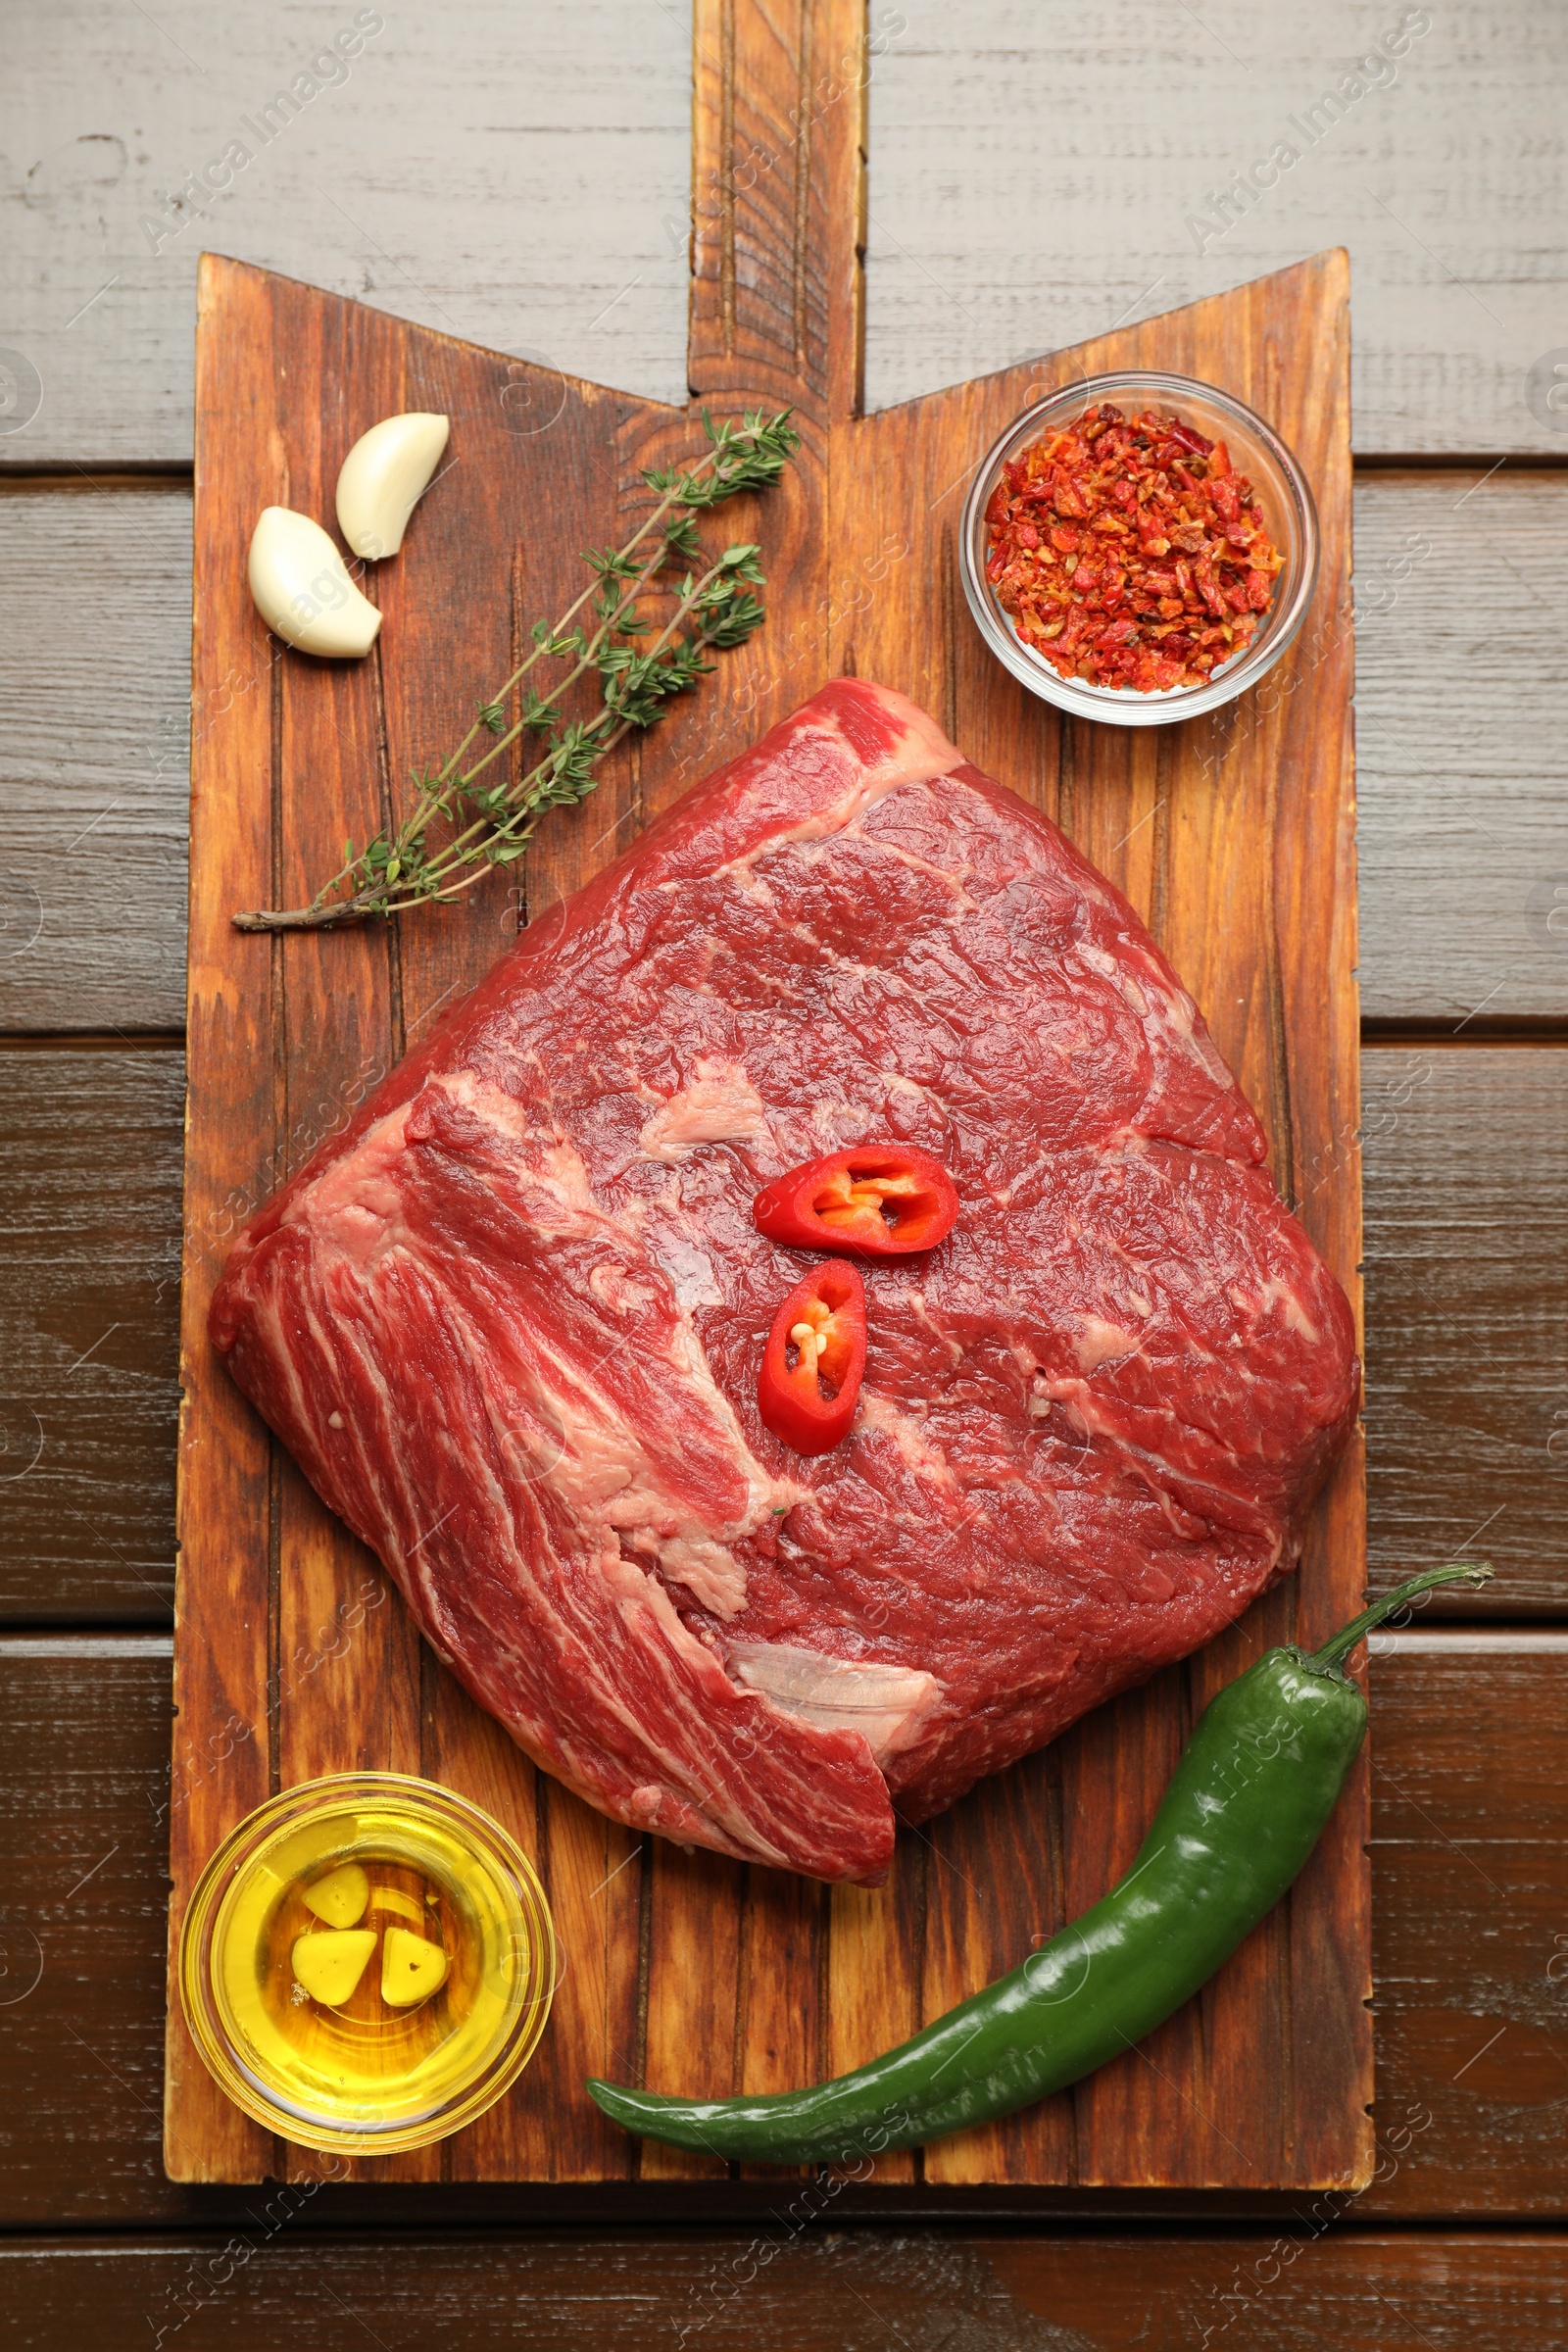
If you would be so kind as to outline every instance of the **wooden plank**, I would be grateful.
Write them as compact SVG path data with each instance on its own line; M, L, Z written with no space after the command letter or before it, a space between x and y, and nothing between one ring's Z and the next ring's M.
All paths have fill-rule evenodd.
M91 485L78 475L68 481L0 485L0 694L8 716L0 751L0 794L8 839L0 884L0 1030L180 1030L184 1020L185 879L188 822L190 496L186 485L128 481Z
M294 1150L286 1071L272 1023L281 956L272 942L235 935L227 915L261 877L277 881L271 794L254 788L277 763L284 671L247 600L217 585L232 578L256 514L275 497L281 453L265 440L253 449L256 481L214 460L236 415L264 416L254 398L228 409L233 386L207 368L198 377L197 483L214 557L196 556L192 607L192 838L207 854L192 858L187 991L187 1109L180 1331L180 1461L193 1456L204 1505L203 1530L249 1529L250 1554L222 1543L201 1547L196 1527L175 1521L184 1551L176 1572L176 1625L184 1587L184 1635L174 1670L176 1739L170 1808L171 1868L175 1887L168 1925L171 1969L176 1968L182 1911L196 1873L227 1829L278 1788L278 1711L291 1685L278 1656L275 1620L281 1563L273 1521L282 1476L270 1436L227 1382L206 1337L206 1315L213 1286L234 1232L274 1184ZM276 2161L269 2137L222 2097L195 2052L176 1997L169 2003L166 2074L166 2163L182 2178L198 2156L244 2177ZM249 346L268 358L267 321L254 301L239 327Z
M1568 1640L1558 1629L1529 1635L1498 1628L1461 1635L1435 1629L1383 1638L1393 1657L1373 1662L1378 1708L1372 1745L1375 1866L1381 1883L1398 1889L1375 1914L1375 2015L1379 2053L1377 2123L1386 2146L1397 2125L1413 2132L1402 2158L1369 2192L1364 2209L1387 2217L1419 2215L1452 2192L1442 2185L1446 2167L1461 2166L1463 2185L1452 2206L1473 2213L1526 2210L1525 2183L1561 2129L1568 2093L1568 2046L1561 1983L1568 1970L1568 1934L1556 1882L1565 1832L1568 1715L1563 1699Z
M11 12L12 177L19 194L0 276L0 310L45 384L40 415L0 456L99 462L189 457L193 260L203 242L369 299L394 313L671 401L681 398L688 190L689 10L534 0L522 48L505 0L458 0L440 12L393 12L349 70L264 146L242 127L356 13L326 27L296 0L264 0L221 31L194 7L92 21L91 46L62 39L60 12L30 0ZM1394 87L1371 88L1229 231L1206 242L1188 226L1230 173L1251 165L1404 11L1370 18L1350 0L1323 0L1268 30L1237 0L1149 28L1141 18L1049 24L1022 0L956 12L915 0L871 12L885 42L874 87L869 289L872 404L881 406L1213 291L1338 241L1350 246L1356 277L1356 429L1366 451L1561 449L1524 404L1524 372L1556 339L1543 295L1563 196L1562 20L1548 0L1458 0L1410 45ZM256 157L165 238L161 201L235 137Z
M712 2352L938 2352L957 2344L1039 2352L1181 2352L1207 2341L1246 2344L1250 2352L1551 2352L1568 2325L1568 2251L1556 2234L1468 2232L1441 2239L1352 2232L1314 2238L1310 2213L1270 2234L956 2237L849 2233L792 2238L782 2216L752 2236L690 2235L574 2240L399 2233L390 2243L355 2236L322 2244L273 2197L227 2235L182 2233L169 2239L17 2239L0 2249L0 2290L24 2301L36 2352L68 2352L87 2332L129 2343L177 2326L190 2352L289 2340L324 2287L335 2324L396 2343L416 2336L427 2352L482 2352L527 2340L568 2342L575 2352L643 2352L658 2326L694 2324Z
M1508 2351L1513 2345L1550 2345L1561 2339L1568 2292L1568 2265L1560 2238L1452 2233L1438 2237L1333 2233L1317 2202L1286 2215L1274 2234L1192 2240L1182 2245L1147 2238L1004 2240L988 2250L999 2283L1026 2313L1015 2341L1115 2352L1189 2352L1190 2347L1220 2343L1251 2352L1311 2352L1328 2345L1355 2352Z
M1319 0L1283 22L1235 1L1167 19L1116 11L1064 21L1022 0L990 0L983 12L909 0L872 94L867 296L869 403L888 405L1237 284L1332 243L1350 249L1355 288L1354 419L1358 452L1471 453L1533 449L1561 456L1561 439L1525 402L1526 371L1561 338L1541 299L1538 253L1551 246L1568 154L1555 95L1568 61L1568 27L1550 0L1465 0L1441 11L1368 13L1353 0ZM1351 65L1413 19L1427 27L1359 76ZM1212 200L1257 162L1266 168L1223 212ZM1525 188L1512 158L1533 159Z
M1362 1013L1377 1022L1419 1021L1451 1035L1471 1036L1491 1023L1568 1016L1568 753L1559 721L1568 674L1568 618L1558 587L1562 534L1568 526L1568 474L1478 469L1440 474L1394 471L1365 476L1358 495L1356 528L1357 741L1361 779L1358 841L1362 917ZM1476 629L1468 608L1472 589L1485 611L1510 616L1502 632ZM1522 662L1500 642L1517 630Z
M533 0L524 28L505 0L461 0L452 9L319 13L299 0L270 0L221 20L177 0L171 11L91 20L90 37L65 38L60 14L32 5L11 20L8 87L17 107L8 148L15 221L0 269L0 316L43 381L43 407L26 429L0 440L0 460L189 460L192 444L191 324L198 251L215 247L367 299L406 318L673 401L682 398L689 182L689 46L680 13L599 0ZM311 66L372 14L383 21L353 57L312 76ZM302 74L323 85L292 113L261 111ZM225 172L220 159L233 140L254 158ZM218 192L188 182L213 160Z
M622 423L629 406L590 387L568 388L563 429L521 436L501 394L514 380L505 359L426 336L414 357L397 322L278 280L213 263L203 284L234 338L206 337L198 392L197 696L230 669L268 682L196 741L193 768L191 1097L182 1369L191 1413L182 1462L179 1654L270 1698L259 1753L273 1785L365 1761L419 1770L426 1743L461 1786L466 1743L487 1788L497 1788L490 1736L421 1654L401 1606L374 1613L325 1677L292 1673L289 1663L355 1605L369 1564L269 1441L211 1354L204 1320L233 1199L263 1199L282 1172L341 1123L432 1009L493 960L500 888L466 909L470 923L398 940L374 933L240 942L227 920L233 907L305 894L352 833L362 840L381 821L382 794L453 720L445 664L419 652L452 628L455 580L478 579L490 530L490 592L464 632L487 693L511 665L511 515L526 512L540 544L570 551L603 537L605 430ZM275 500L324 514L343 451L367 422L416 398L460 416L463 460L378 593L407 659L350 669L277 662L239 580L235 515ZM609 1868L603 1825L563 1799L553 1808L548 1876L576 1963L560 1989L558 2040L602 2060L607 2034L623 2046L636 2006L620 1952L587 1909ZM171 2013L171 2169L201 2178L205 2146L218 2177L254 2178L269 2159L265 2135L226 2111ZM512 2130L547 2177L625 2169L628 2147L576 2093L578 2153L558 2113L543 2121L547 2069ZM237 1811L229 1779L201 1771L172 1823L173 1935L193 1871ZM344 390L331 433L300 423L293 370L313 368ZM177 1778L187 1780L217 1701L187 1695L181 1683ZM409 2178L481 2162L461 2147L368 2167L372 2178ZM269 425L245 460L216 419L235 407ZM271 803L251 784L241 826L229 809L240 776L272 777ZM535 1828L532 1775L516 1772L506 1792ZM239 1602L225 1581L237 1571L247 1584Z
M641 1841L540 1775L428 1659L420 1678L428 1770L476 1797L518 1830L550 1896L565 1969L549 2048L537 2063L532 2096L514 2116L492 2116L442 2154L447 2178L483 2180L514 2165L541 2180L623 2178L631 2167L631 2148L571 2087L610 2061L635 2064ZM608 419L641 419L641 406L580 387L558 408L558 383L544 379L552 481L572 483L568 522L520 540L508 502L483 498L428 503L424 580L483 579L494 587L464 613L464 657L488 695L521 659L531 617L565 610L583 585L579 547L620 542L632 527L626 516L644 488L632 465L609 447ZM398 1036L416 1045L439 1010L477 981L517 927L614 855L619 820L635 810L635 764L629 761L595 798L588 827L554 824L525 869L496 872L474 891L464 921L401 927L392 969ZM453 732L449 651L454 605L400 562L377 572L387 643L406 649L401 664L383 667L387 763L392 791ZM398 371L385 406L470 415L474 396L473 354L440 343L413 346L377 325L371 332L378 366ZM508 454L530 449L535 436L505 431L498 439ZM497 412L503 427L514 426L519 413L508 401ZM483 363L485 395L495 404L492 363Z
M760 732L819 681L820 610L828 589L829 548L823 532L830 424L855 399L855 274L852 239L843 233L858 172L862 11L856 0L795 0L769 11L700 0L694 14L693 240L688 369L693 394L726 414L758 402L794 408L803 438L798 461L760 520L735 526L739 536L766 538L771 623L734 663L680 761L662 760L655 741L641 763L641 808L656 815L714 762L711 734L722 708L750 708L750 730ZM769 1885L771 1874L650 1841L650 1927L642 2063L649 2083L694 2078L711 2096L775 2085L791 2064L824 2059L840 1998L836 1961L844 1948L827 1940L832 1899L820 1889ZM645 2180L722 2178L718 2161L646 2144L638 2160ZM781 669L772 639L782 616L801 645L806 675ZM826 105L817 88L832 72L838 96Z
M1568 954L1540 920L1528 928L1530 895L1568 867L1562 813L1567 776L1556 711L1568 673L1568 641L1549 567L1568 521L1568 471L1500 472L1484 483L1480 471L1361 471L1355 484L1358 847L1363 1017L1447 1029L1470 1041L1495 1024L1561 1018L1568 1009ZM55 483L0 485L8 563L0 578L0 680L8 707L0 794L11 840L9 919L31 929L34 891L49 902L49 926L33 952L0 956L0 1031L176 1028L182 1023L188 790L184 632L189 601L189 493L176 484L122 484L101 495ZM572 888L598 837L564 819L555 851L535 861L535 912L544 887ZM1472 589L1485 610L1529 609L1530 627L1470 646L1462 617ZM632 763L623 781L600 791L607 855L620 846L640 784ZM730 748L710 717L685 757L692 779ZM101 727L84 736L76 715L98 692L106 661L114 684ZM97 819L71 859L59 858L63 818L74 832ZM518 915L503 889L495 907L495 940ZM89 629L67 625L75 596L91 597ZM1143 832L1128 847L1135 859L1151 846ZM862 574L846 594L876 589ZM216 695L215 721L234 696ZM779 654L771 628L761 650Z
M709 1852L672 1848L652 1854L649 1875L648 2017L643 2038L643 2076L651 2083L690 2080L695 2095L731 2096L737 2091L735 2055L736 1996L747 1871ZM645 2181L721 2180L728 2170L722 2160L654 2144L639 2148L638 2175Z
M1556 2218L1561 2202L1559 1939L1568 1916L1568 1686L1561 1633L1419 1631L1382 1646L1372 1665L1374 1978L1381 2179L1348 2208L1350 2219ZM0 1636L0 1713L8 1738L7 1804L0 1825L8 1970L36 1935L49 1964L35 1991L4 2005L0 2049L0 2226L109 2226L187 2221L241 2228L256 2191L187 2190L164 2178L158 2090L164 2029L163 1953L171 1672L167 1637ZM1163 2199L1100 2191L902 2185L878 2170L871 2181L844 2188L818 2218L1076 2214L1292 2215L1293 2204L1236 2192ZM531 2220L720 2222L755 2227L796 2192L785 2183L643 2180L641 2183L530 2191ZM522 2213L515 2189L363 2187L334 2188L318 2219L340 2229L403 2217L516 2224ZM561 2086L560 2005L534 2069L553 2063L552 2097ZM475 1794L504 1809L509 1784L478 1779L471 1745L464 1753ZM689 2065L699 2064L704 2024L694 1997ZM493 1734L504 1773L510 1743ZM1020 1816L1019 1845L1038 1829ZM1012 1956L985 1950L981 1966Z
M1367 1169L1368 1433L1373 1583L1385 1588L1417 1565L1475 1549L1495 1561L1498 1577L1482 1601L1452 1603L1467 1614L1559 1613L1568 1599L1562 1534L1568 1499L1568 1348L1563 1295L1568 1250L1568 1053L1559 1048L1469 1048L1419 1043L1367 1049L1362 1057Z
M58 1048L0 1052L0 1326L7 1334L0 1480L0 1615L5 1619L169 1621L173 1586L173 1474L183 1056L172 1049Z
M168 1636L132 1635L0 1637L0 1712L12 1760L0 1827L7 1998L0 2034L0 2160L15 2211L47 2226L70 2226L115 2210L160 2217L168 2212L159 2155L166 1884L163 1858L170 1799L171 1645Z
M1349 700L1349 467L1344 400L1347 322L1343 257L1325 256L1292 273L1045 363L863 421L850 436L857 462L836 469L832 543L845 579L881 551L900 550L893 591L867 585L834 635L838 662L899 686L944 716L959 743L1053 814L1139 906L1205 1009L1219 1045L1271 1134L1278 1178L1354 1299L1360 1262ZM1277 693L1249 715L1153 735L1074 728L999 675L966 624L951 619L952 489L1004 421L1055 381L1113 366L1166 367L1223 382L1272 415L1313 479L1324 535L1318 605ZM1073 2180L1323 2179L1333 2172L1332 2133L1307 2116L1358 2113L1367 2095L1365 2037L1343 2027L1364 1988L1354 1822L1348 1812L1342 1846L1250 1953L1212 2016L1170 2026L1153 2057L1111 2070L1073 2099ZM937 1849L954 1867L927 1876L927 1922L950 1965L928 1965L922 1998L933 2014L973 1984L972 1951L1045 1933L1059 1892L1014 1862L1013 1808L1040 1819L1054 1763L1023 1765L1021 1798L993 1784L956 1808ZM1070 1910L1094 1898L1134 1852L1172 1763L1185 1684L1174 1676L1120 1703L1102 1739L1090 1727L1060 1749L1062 1811L1085 1835L1066 1893ZM1298 1583L1284 1588L1191 1671L1191 1708L1257 1643L1294 1636L1298 1604L1324 1632L1354 1608L1360 1574L1361 1485L1354 1453L1346 1458L1320 1509ZM1282 2063L1244 2098L1205 2053L1254 2048L1263 2034L1283 2035ZM995 2132L929 2154L930 2177L983 2179L1002 2161ZM1003 2178L1036 2178L1052 2158L1008 2129ZM1315 2052L1313 2097L1297 2102L1288 2043L1297 2032ZM1285 342L1318 355L1310 392L1276 362ZM929 501L909 500L910 481L934 486ZM909 623L949 611L947 627Z
M272 1769L275 1785L286 1788L335 1770L421 1771L421 1652L416 1630L364 1547L345 1542L293 1461L273 1446L271 1587ZM271 960L274 1106L291 1138L279 1174L286 1178L391 1066L403 1042L397 951L389 934L368 929L338 941L312 934L274 948ZM336 869L349 832L365 833L365 779L379 776L383 731L380 662L323 665L301 694L286 663L274 674L271 877L289 904L310 898L320 875ZM277 472L268 502L326 514L343 450L371 420L410 408L397 356L376 337L360 349L356 313L304 314L262 359L276 373L271 413L288 422L269 435L269 456ZM366 2167L371 2178L404 2180L439 2180L442 2151L429 2147ZM300 379L324 383L354 381L364 405L358 416L289 397ZM199 894L203 860L192 858L193 901ZM222 464L220 443L208 467Z

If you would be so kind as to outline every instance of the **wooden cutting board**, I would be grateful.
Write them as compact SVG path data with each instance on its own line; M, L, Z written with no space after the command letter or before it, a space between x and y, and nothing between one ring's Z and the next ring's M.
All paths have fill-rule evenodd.
M425 1651L374 1562L326 1512L213 1357L204 1322L232 1233L529 919L590 876L690 783L838 672L874 676L926 706L972 760L1053 815L1136 904L1199 1001L1271 1137L1275 1176L1356 1301L1360 1251L1351 698L1348 260L1333 251L1229 294L871 417L859 415L864 19L859 0L702 1L697 10L690 414L560 376L227 260L203 260L198 331L187 1153L170 1953L195 1875L225 1831L276 1788L342 1768L386 1768L443 1780L499 1815L534 1856L552 1900L566 1965L542 2051L503 2104L445 2146L359 2167L365 2178L609 2181L721 2175L721 2167L623 2138L583 2094L590 2072L704 2094L791 2086L871 2056L1005 1968L1101 1893L1133 1854L1200 1706L1266 1644L1325 1636L1359 1604L1364 1585L1363 1464L1352 1446L1317 1510L1301 1570L1222 1639L902 1840L887 1886L834 1889L634 1836L539 1774ZM1052 385L1119 366L1163 367L1211 380L1259 408L1299 455L1320 505L1323 573L1305 630L1261 691L1182 728L1129 731L1066 720L1029 696L986 654L962 604L953 544L969 473L998 430ZM638 469L692 450L700 406L795 405L805 444L788 485L717 525L763 542L769 617L762 634L643 743L616 755L587 807L551 819L518 880L498 875L461 907L336 935L241 936L233 909L302 903L506 673L532 618L562 611L582 583L576 550L620 539L644 498ZM877 2181L1241 2187L1359 2185L1372 2164L1365 1764L1297 1888L1200 1998L1132 2055L1030 2113L877 2165ZM408 408L452 416L451 465L370 590L387 616L372 660L329 666L282 652L250 607L243 556L259 509L279 502L329 521L340 459L371 421ZM275 2144L221 2098L189 2043L171 1982L166 2159L177 2180L238 2181L317 2163Z

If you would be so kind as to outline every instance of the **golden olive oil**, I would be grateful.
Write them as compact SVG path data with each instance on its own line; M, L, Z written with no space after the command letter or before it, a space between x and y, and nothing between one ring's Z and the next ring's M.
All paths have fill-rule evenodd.
M533 2049L553 1985L554 1946L543 1899L527 1864L494 1824L440 1789L422 1803L403 1793L425 1786L383 1775L318 1785L368 1793L311 1806L279 1799L253 1818L262 1835L231 1838L191 1905L199 1958L185 2001L205 2058L239 2103L309 2145L360 2145L366 2154L437 2136L489 2104Z

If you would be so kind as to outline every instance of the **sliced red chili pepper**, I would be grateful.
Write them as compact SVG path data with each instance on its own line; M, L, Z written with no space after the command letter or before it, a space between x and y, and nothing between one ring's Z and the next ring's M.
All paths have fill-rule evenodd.
M948 1171L931 1155L910 1148L870 1144L806 1163L766 1186L753 1200L754 1223L770 1239L789 1246L882 1256L901 1255L933 1248L949 1234L957 1214L957 1195Z
M866 1355L866 1317L863 1284L857 1268L831 1258L814 1268L789 1295L775 1316L764 1350L759 1384L759 1410L766 1427L802 1454L814 1455L828 1451L845 1438L854 1419Z

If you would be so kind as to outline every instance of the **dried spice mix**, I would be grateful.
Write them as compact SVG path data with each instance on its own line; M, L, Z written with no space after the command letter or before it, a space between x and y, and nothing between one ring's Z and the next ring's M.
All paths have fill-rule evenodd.
M1249 643L1267 610L1283 558L1270 539L1250 479L1234 471L1224 442L1209 440L1176 416L1151 411L1131 419L1104 403L1008 461L987 507L989 581L1021 639L1063 674L1098 685L1146 692L1201 683Z

